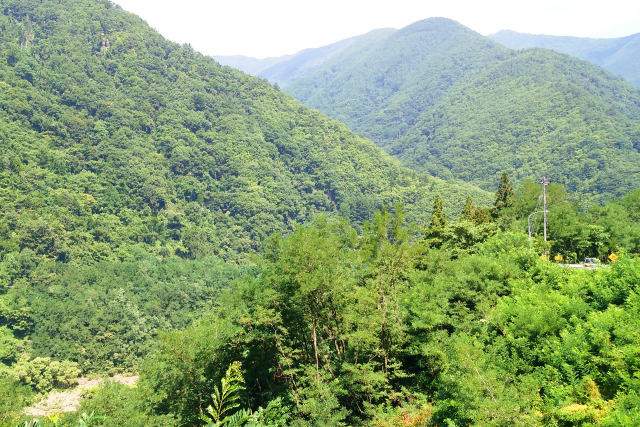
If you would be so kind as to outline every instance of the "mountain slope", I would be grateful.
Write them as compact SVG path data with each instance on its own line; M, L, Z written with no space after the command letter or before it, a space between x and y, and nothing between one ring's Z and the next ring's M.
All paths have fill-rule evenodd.
M630 191L639 176L640 94L631 85L591 64L562 55L539 50L521 52L505 49L492 41L452 21L436 18L415 23L360 51L345 51L311 73L284 88L309 106L319 109L367 136L411 167L445 178L460 178L489 189L494 188L502 171L507 170L517 179L548 175L589 199L602 200Z
M451 209L462 204L466 193L473 193L480 202L490 201L487 194L466 185L450 184L411 172L342 125L308 109L261 80L222 66L184 46L168 42L137 18L106 1L27 1L3 0L0 21L0 139L0 254L26 250L63 261L123 258L136 246L158 254L196 258L205 254L228 256L254 249L269 233L286 230L322 211L338 212L358 224L384 203L405 202L414 219L424 217L436 192L452 199Z
M345 123L351 128L366 135L380 145L385 146L407 131L416 121L420 113L430 108L458 81L468 79L496 60L505 57L508 50L453 21L443 18L429 18L388 34L384 38L361 49L351 49L333 58L320 68L287 86L286 90L307 105L316 108Z
M621 76L638 88L640 88L640 33L618 38L600 39L560 36L539 35L520 33L508 30L504 30L489 36L493 40L511 49L544 48L553 50L587 60L613 73Z
M404 201L410 221L424 222L437 194L442 195L450 214L456 215L469 194L480 204L490 204L492 195L468 184L448 183L405 168L373 144L316 111L312 111L264 81L220 64L183 46L168 42L138 18L103 0L0 0L0 348L0 369L39 357L76 361L84 372L135 372L158 332L187 326L215 304L221 289L253 266L247 260L267 236L276 232L286 233L322 212L342 215L358 226L382 205Z
M424 115L408 135L394 144L390 151L416 168L445 176L450 172L457 177L488 188L504 169L518 179L546 175L566 186L569 190L600 201L603 195L618 195L635 187L640 177L640 97L635 89L590 64L549 51L534 49L518 54L450 93L428 114Z

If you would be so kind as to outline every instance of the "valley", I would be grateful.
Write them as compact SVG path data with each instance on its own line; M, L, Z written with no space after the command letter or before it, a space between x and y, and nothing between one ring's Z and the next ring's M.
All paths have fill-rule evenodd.
M280 58L207 57L185 44L170 42L140 18L108 0L0 0L0 426L81 426L528 425L632 425L640 421L640 336L640 92L630 83L590 62L546 49L498 43L448 18L428 18L399 29L385 28ZM603 260L602 268L566 268L592 258ZM551 177L542 199L539 177Z

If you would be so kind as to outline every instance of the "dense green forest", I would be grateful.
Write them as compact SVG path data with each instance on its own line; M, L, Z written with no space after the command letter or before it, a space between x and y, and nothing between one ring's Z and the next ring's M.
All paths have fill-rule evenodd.
M613 151L601 151L603 162L619 167L598 204L579 203L602 185L588 156L576 156L576 167L594 179L579 188L557 178L547 189L550 240L527 236L527 219L539 202L540 186L521 172L513 184L498 158L481 165L456 153L481 175L490 169L497 179L464 178L482 184L485 189L455 179L444 180L407 168L344 125L306 107L266 81L249 76L165 39L137 18L106 0L0 0L0 425L206 426L579 424L626 425L638 422L639 365L640 194L633 169ZM553 68L553 54L515 54L464 29L444 47L453 51L458 73L445 85L429 79L430 106L449 109L471 124L485 118L457 110L454 80L463 79L499 88L500 72L491 85L484 68L495 61L523 60L508 70L515 76L534 64ZM602 125L601 104L574 104L591 114L598 137L621 151L619 125L634 133L635 96L603 74L583 91L597 91L616 108ZM135 388L113 383L85 391L79 410L32 419L22 410L52 392L72 388L81 376L103 377L118 373L141 375ZM619 261L594 270L575 270L539 257L542 252L572 262L618 254ZM449 20L434 20L399 31L396 41L425 39L425 27L459 28ZM408 73L417 60L393 74L372 99L378 101L394 91L392 79L406 80L417 94L419 82ZM354 41L339 54L376 49L385 31ZM632 101L614 105L612 91ZM353 107L371 102L354 94ZM429 73L447 69L432 63ZM412 104L398 97L398 107ZM417 108L412 120L421 123Z
M615 76L589 63L540 49L525 51L509 50L451 20L431 18L390 33L375 42L360 46L356 43L283 88L304 103L342 121L369 138L411 167L446 179L456 177L489 190L497 184L502 171L507 170L518 180L548 175L584 200L601 201L632 191L640 177L640 97L637 89Z
M139 368L141 378L136 388L110 383L86 396L79 411L61 416L63 424L74 424L91 415L97 425L268 425L629 425L640 421L638 409L640 338L638 334L640 267L640 189L589 212L580 213L559 184L548 186L550 241L545 244L538 233L531 244L525 232L527 214L539 195L533 182L524 182L515 193L508 181L497 190L493 208L476 207L469 198L459 219L450 221L437 198L429 221L424 224L407 223L402 206L380 210L359 232L342 219L322 216L286 235L276 234L267 239L254 268L228 282L232 272L211 279L227 283L199 319L183 330L162 333ZM619 253L621 259L597 270L571 269L539 257L541 251L571 259ZM27 403L39 386L37 373L29 380L5 378L4 402L20 397ZM131 306L117 301L109 309L120 315ZM77 348L67 342L69 359L82 361ZM133 331L143 330L146 322L139 321L126 326ZM19 405L4 421L20 420ZM159 277L172 276L171 265L159 269ZM109 350L108 343L99 340L92 348ZM64 302L80 311L86 308L78 301ZM13 369L20 371L27 362L19 361ZM105 281L113 280L113 271L105 273ZM120 342L119 349L137 350ZM201 273L217 268L209 264ZM70 282L87 283L71 277Z
M106 2L70 1L59 3L3 1L0 18L1 134L2 225L12 225L1 230L4 251L28 249L44 252L29 242L30 229L39 227L33 221L45 221L56 246L45 251L62 261L77 258L104 259L99 243L111 253L137 244L192 258L208 253L226 257L252 249L271 232L291 229L294 223L308 221L316 212L335 211L359 224L384 203L406 202L416 219L428 209L435 194L446 196L451 212L460 208L467 194L490 201L480 190L465 184L448 183L405 170L369 142L354 135L342 125L304 107L265 82L222 66L188 48L168 42L137 18Z
M442 176L455 176L488 188L502 170L507 170L519 180L548 174L555 181L564 184L570 192L580 194L583 200L603 200L636 187L640 174L640 95L637 90L587 63L544 50L529 50L499 64L446 96L438 106L421 118L411 131L390 146L389 151L415 167Z
M105 1L0 1L0 370L5 386L10 371L39 393L67 384L75 374L136 372L159 331L185 327L213 306L221 289L254 268L251 255L271 233L289 231L323 211L344 217L357 228L383 204L405 202L413 219L427 218L435 195L441 194L451 215L460 210L468 194L489 204L490 194L465 183L447 182L405 169L370 142L352 133L343 125L307 109L266 82L222 66L184 46L168 42L138 18ZM21 405L21 399L4 395L3 402Z
M493 40L511 49L544 48L567 54L579 58L587 60L615 74L619 75L640 89L640 33L616 38L593 38L528 34L507 30L503 30L489 36Z
M376 32L377 37L362 37L342 52L324 63L313 71L285 86L285 90L306 104L340 120L384 147L408 131L424 112L430 110L457 82L470 79L497 60L507 58L509 50L453 21L442 18L431 18L413 24L399 30Z
M2 360L9 365L23 356L75 360L84 373L135 370L157 331L186 326L214 301L219 289L251 266L250 255L269 234L290 230L321 212L339 214L357 228L383 204L404 202L413 219L426 218L435 195L443 195L450 213L458 211L469 194L489 204L489 194L464 183L447 182L412 172L340 124L306 108L263 81L218 64L187 47L168 42L138 19L106 1L76 1L52 2L3 0L0 4L0 282L0 328L9 345Z

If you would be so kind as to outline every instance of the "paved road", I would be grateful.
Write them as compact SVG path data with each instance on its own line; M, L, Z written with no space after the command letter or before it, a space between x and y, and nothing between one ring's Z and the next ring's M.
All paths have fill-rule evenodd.
M596 270L601 268L605 268L607 266L602 265L586 266L583 264L559 264L565 267L574 268L578 268L590 270Z

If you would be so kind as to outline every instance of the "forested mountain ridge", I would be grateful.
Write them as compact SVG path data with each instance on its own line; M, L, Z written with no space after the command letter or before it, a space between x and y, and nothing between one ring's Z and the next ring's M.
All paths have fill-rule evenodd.
M403 168L398 161L336 121L306 107L264 81L219 64L187 47L166 41L139 18L104 0L0 0L0 378L8 365L51 357L54 361L73 360L85 373L136 370L158 331L184 327L214 303L218 291L252 266L248 259L271 233L286 233L322 212L340 215L358 227L382 205L404 202L412 220L424 222L438 193L442 196L450 215L457 215L469 194L480 204L490 204L490 194L466 183L449 183Z
M354 46L338 55L314 71L286 86L286 90L304 103L346 123L349 127L369 137L383 147L405 133L415 123L422 112L431 109L449 89L462 80L467 80L497 60L508 56L508 50L453 21L445 18L430 18L384 35L384 37L359 49Z
M3 0L0 26L2 89L0 109L3 126L2 162L3 200L3 252L28 247L66 261L71 258L102 259L104 255L92 255L97 242L110 242L110 252L136 244L149 245L162 252L189 257L210 253L224 256L256 248L259 241L274 231L290 229L294 223L306 221L319 211L337 211L358 223L384 203L407 202L414 214L425 215L435 194L474 193L478 200L489 200L478 190L462 185L450 184L413 173L340 124L306 108L263 81L220 65L186 47L167 42L139 19L106 2L68 1L57 3ZM60 211L46 225L57 247L46 251L28 243L31 223L56 211ZM30 194L28 201L36 206L24 206L22 194ZM465 195L461 194L455 203L461 208Z
M450 20L433 18L408 26L359 52L352 49L341 53L313 71L284 88L309 106L319 109L365 135L413 168L446 178L454 177L469 181L486 189L494 188L502 171L507 169L517 180L545 174L587 200L601 201L630 191L640 176L640 93L627 82L587 62L543 50L517 51L505 49L494 42Z
M521 33L509 30L503 30L488 36L493 40L511 49L544 48L553 50L587 60L607 70L624 78L635 86L640 88L640 33L618 38L606 38L602 39L579 37L542 35Z
M408 134L393 144L389 151L419 170L427 170L436 175L457 177L487 188L493 186L494 179L505 169L518 180L545 175L564 185L573 193L580 194L583 200L603 200L614 195L620 195L636 187L640 174L640 97L637 90L606 72L588 63L546 50L534 49L522 52L498 64L476 78L452 91L429 113L424 115Z

